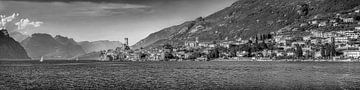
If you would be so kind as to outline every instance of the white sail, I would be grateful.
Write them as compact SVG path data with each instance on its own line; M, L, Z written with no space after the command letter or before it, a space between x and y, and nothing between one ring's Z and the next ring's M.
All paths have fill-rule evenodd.
M40 62L43 62L43 57L41 57L40 60Z

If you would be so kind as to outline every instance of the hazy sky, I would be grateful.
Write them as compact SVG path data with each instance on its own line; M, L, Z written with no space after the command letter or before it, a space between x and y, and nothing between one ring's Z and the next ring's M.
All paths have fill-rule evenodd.
M30 34L38 32L43 33L48 33L54 35L61 35L73 38L78 41L114 40L123 42L123 37L128 37L130 40L130 44L134 44L138 41L148 36L149 34L170 26L180 24L185 21L192 20L200 16L207 16L232 4L235 0L0 0L0 14L10 15L15 12L20 14L19 18L28 18L31 20L45 22L40 27L34 28L28 28L18 31ZM9 28L13 29L10 24Z

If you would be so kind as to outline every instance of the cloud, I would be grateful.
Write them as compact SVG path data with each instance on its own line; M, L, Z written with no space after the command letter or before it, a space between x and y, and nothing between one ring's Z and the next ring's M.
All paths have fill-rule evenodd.
M31 21L27 18L25 19L20 19L20 21L15 23L15 25L19 26L18 27L18 30L20 30L24 29L29 26L38 27L42 24L43 24L43 22L37 21Z
M72 7L69 14L67 15L72 16L111 16L118 15L131 14L150 13L152 12L152 10L150 6L142 5L130 4L112 3L102 3L84 2L74 2L70 3L63 3L60 5L68 7ZM55 4L59 5L61 4L57 3Z
M29 0L0 0L0 1L4 6L5 10L11 11L18 10L24 10L21 12L26 12L27 14L31 14L36 15L37 13L41 13L43 14L37 17L49 17L47 16L42 16L45 15L66 16L106 16L127 15L131 15L146 14L151 13L154 11L152 6L151 5L139 4L122 3L118 2L115 1L117 0L112 1L117 3L113 3L109 1L99 2L100 0L53 0L45 1L39 0L41 1L33 0L35 1ZM117 1L121 1L123 0L119 0Z

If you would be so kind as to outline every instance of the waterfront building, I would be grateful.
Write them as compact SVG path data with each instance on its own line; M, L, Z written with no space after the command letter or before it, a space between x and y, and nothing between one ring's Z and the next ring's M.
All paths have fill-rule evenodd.
M343 22L351 23L349 22L354 22L354 18L340 18L344 21Z
M335 44L346 43L350 42L349 41L349 37L344 36L342 37L335 37Z
M359 58L360 56L360 50L346 50L344 51L343 52L345 57L352 58Z

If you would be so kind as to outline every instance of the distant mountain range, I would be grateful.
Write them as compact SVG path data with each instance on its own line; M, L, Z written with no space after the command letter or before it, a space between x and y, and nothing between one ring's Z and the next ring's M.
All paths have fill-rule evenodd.
M21 43L19 43L9 36L9 34L7 30L3 29L4 30L0 30L0 59L30 59L30 58L27 54L27 53L24 48L19 44Z
M59 59L72 58L75 56L82 55L80 54L85 54L85 52L80 45L77 44L73 39L57 35L58 36L52 37L51 35L43 33L35 33L28 38L22 41L21 44L24 46L30 57L34 59L42 57L49 59Z
M90 42L89 41L79 42L79 43L74 40L74 39L66 37L59 35L54 36L56 37L52 37L51 35L44 33L35 33L21 42L21 43L24 47L28 53L31 58L36 59L43 57L46 59L73 59L79 56L83 55L87 53L96 52L101 50L116 49L114 48L122 46L121 42L115 41L106 41L106 40Z
M185 22L179 25L172 26L151 34L131 47L135 48L146 47L144 48L156 47L165 43L182 44L186 41L194 41L198 37L200 42L234 40L247 39L258 34L263 34L277 31L283 28L288 27L317 15L338 12L345 10L352 9L360 5L360 0L239 0L228 7L206 17L200 17L194 20Z

